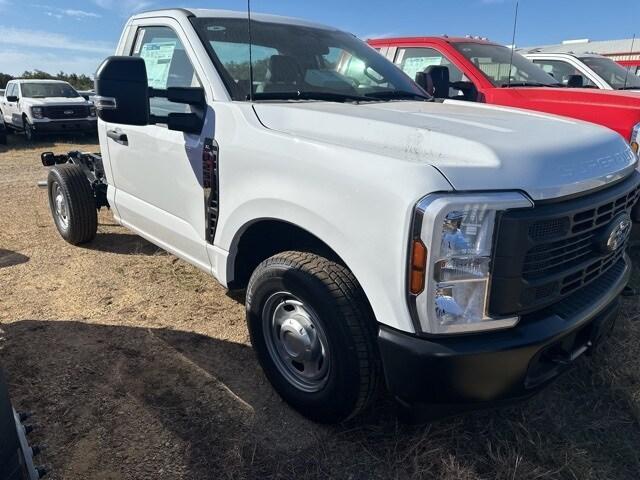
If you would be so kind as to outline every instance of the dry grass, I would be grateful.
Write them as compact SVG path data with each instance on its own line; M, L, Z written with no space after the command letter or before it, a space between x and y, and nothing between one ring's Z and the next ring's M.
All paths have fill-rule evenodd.
M493 412L482 412L425 425L406 426L398 422L391 404L384 400L367 417L346 425L325 428L306 421L283 404L263 377L248 343L243 305L204 274L115 225L108 212L101 212L98 240L83 249L64 244L52 225L44 193L35 183L46 175L38 160L40 150L96 149L96 145L47 143L30 148L13 136L9 148L0 146L0 353L17 405L35 412L39 426L33 438L50 446L41 460L52 467L51 479L227 479L259 478L422 479L636 479L640 470L640 325L638 321L638 298L624 299L623 312L612 340L594 356L581 360L575 369L529 403Z

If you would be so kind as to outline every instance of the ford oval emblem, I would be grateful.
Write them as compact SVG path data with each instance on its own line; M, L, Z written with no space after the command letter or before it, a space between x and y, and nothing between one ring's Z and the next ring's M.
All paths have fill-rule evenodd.
M625 212L617 216L605 229L603 233L596 241L596 245L602 253L610 253L614 252L625 243L631 233L632 225L632 221L628 213Z

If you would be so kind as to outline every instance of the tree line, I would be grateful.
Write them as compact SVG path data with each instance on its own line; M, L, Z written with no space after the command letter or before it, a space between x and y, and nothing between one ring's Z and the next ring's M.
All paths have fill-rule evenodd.
M94 82L90 77L84 74L79 75L74 73L68 74L62 71L54 75L40 70L35 70L31 71L26 71L16 77L4 73L0 73L0 89L5 89L7 82L15 78L32 79L49 79L62 80L69 83L78 90L89 90L94 88Z

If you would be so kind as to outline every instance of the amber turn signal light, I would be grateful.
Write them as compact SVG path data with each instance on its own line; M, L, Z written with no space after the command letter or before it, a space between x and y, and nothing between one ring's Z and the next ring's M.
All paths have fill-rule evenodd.
M631 148L634 152L634 153L638 154L640 147L638 143L636 142L631 142Z
M412 244L410 271L410 282L409 289L411 294L416 295L420 294L425 289L426 269L427 249L421 240L415 239Z

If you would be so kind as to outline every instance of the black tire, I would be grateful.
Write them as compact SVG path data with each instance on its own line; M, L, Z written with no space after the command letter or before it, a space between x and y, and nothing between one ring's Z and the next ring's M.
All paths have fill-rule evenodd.
M97 212L94 194L91 185L80 167L76 165L67 164L53 167L50 171L48 177L48 195L50 208L56 227L63 238L68 242L74 245L85 243L94 239L97 232ZM65 202L62 208L60 201ZM63 210L66 215L62 215Z
M32 142L36 141L37 136L33 128L33 127L28 120L26 116L24 116L23 119L23 124L26 142Z
M380 364L376 341L377 328L373 313L357 280L347 268L335 262L312 253L294 252L284 252L267 259L256 268L249 282L246 301L247 319L252 344L262 368L273 386L283 399L304 416L321 423L336 423L352 418L366 409L374 398L380 376ZM327 372L322 378L322 382L314 380L313 391L304 390L290 379L291 374L283 373L282 365L270 339L275 336L269 326L276 323L274 310L287 303L283 301L276 304L270 300L282 294L290 295L295 301L299 301L312 315L317 326L310 329L312 333L322 332L327 345Z

